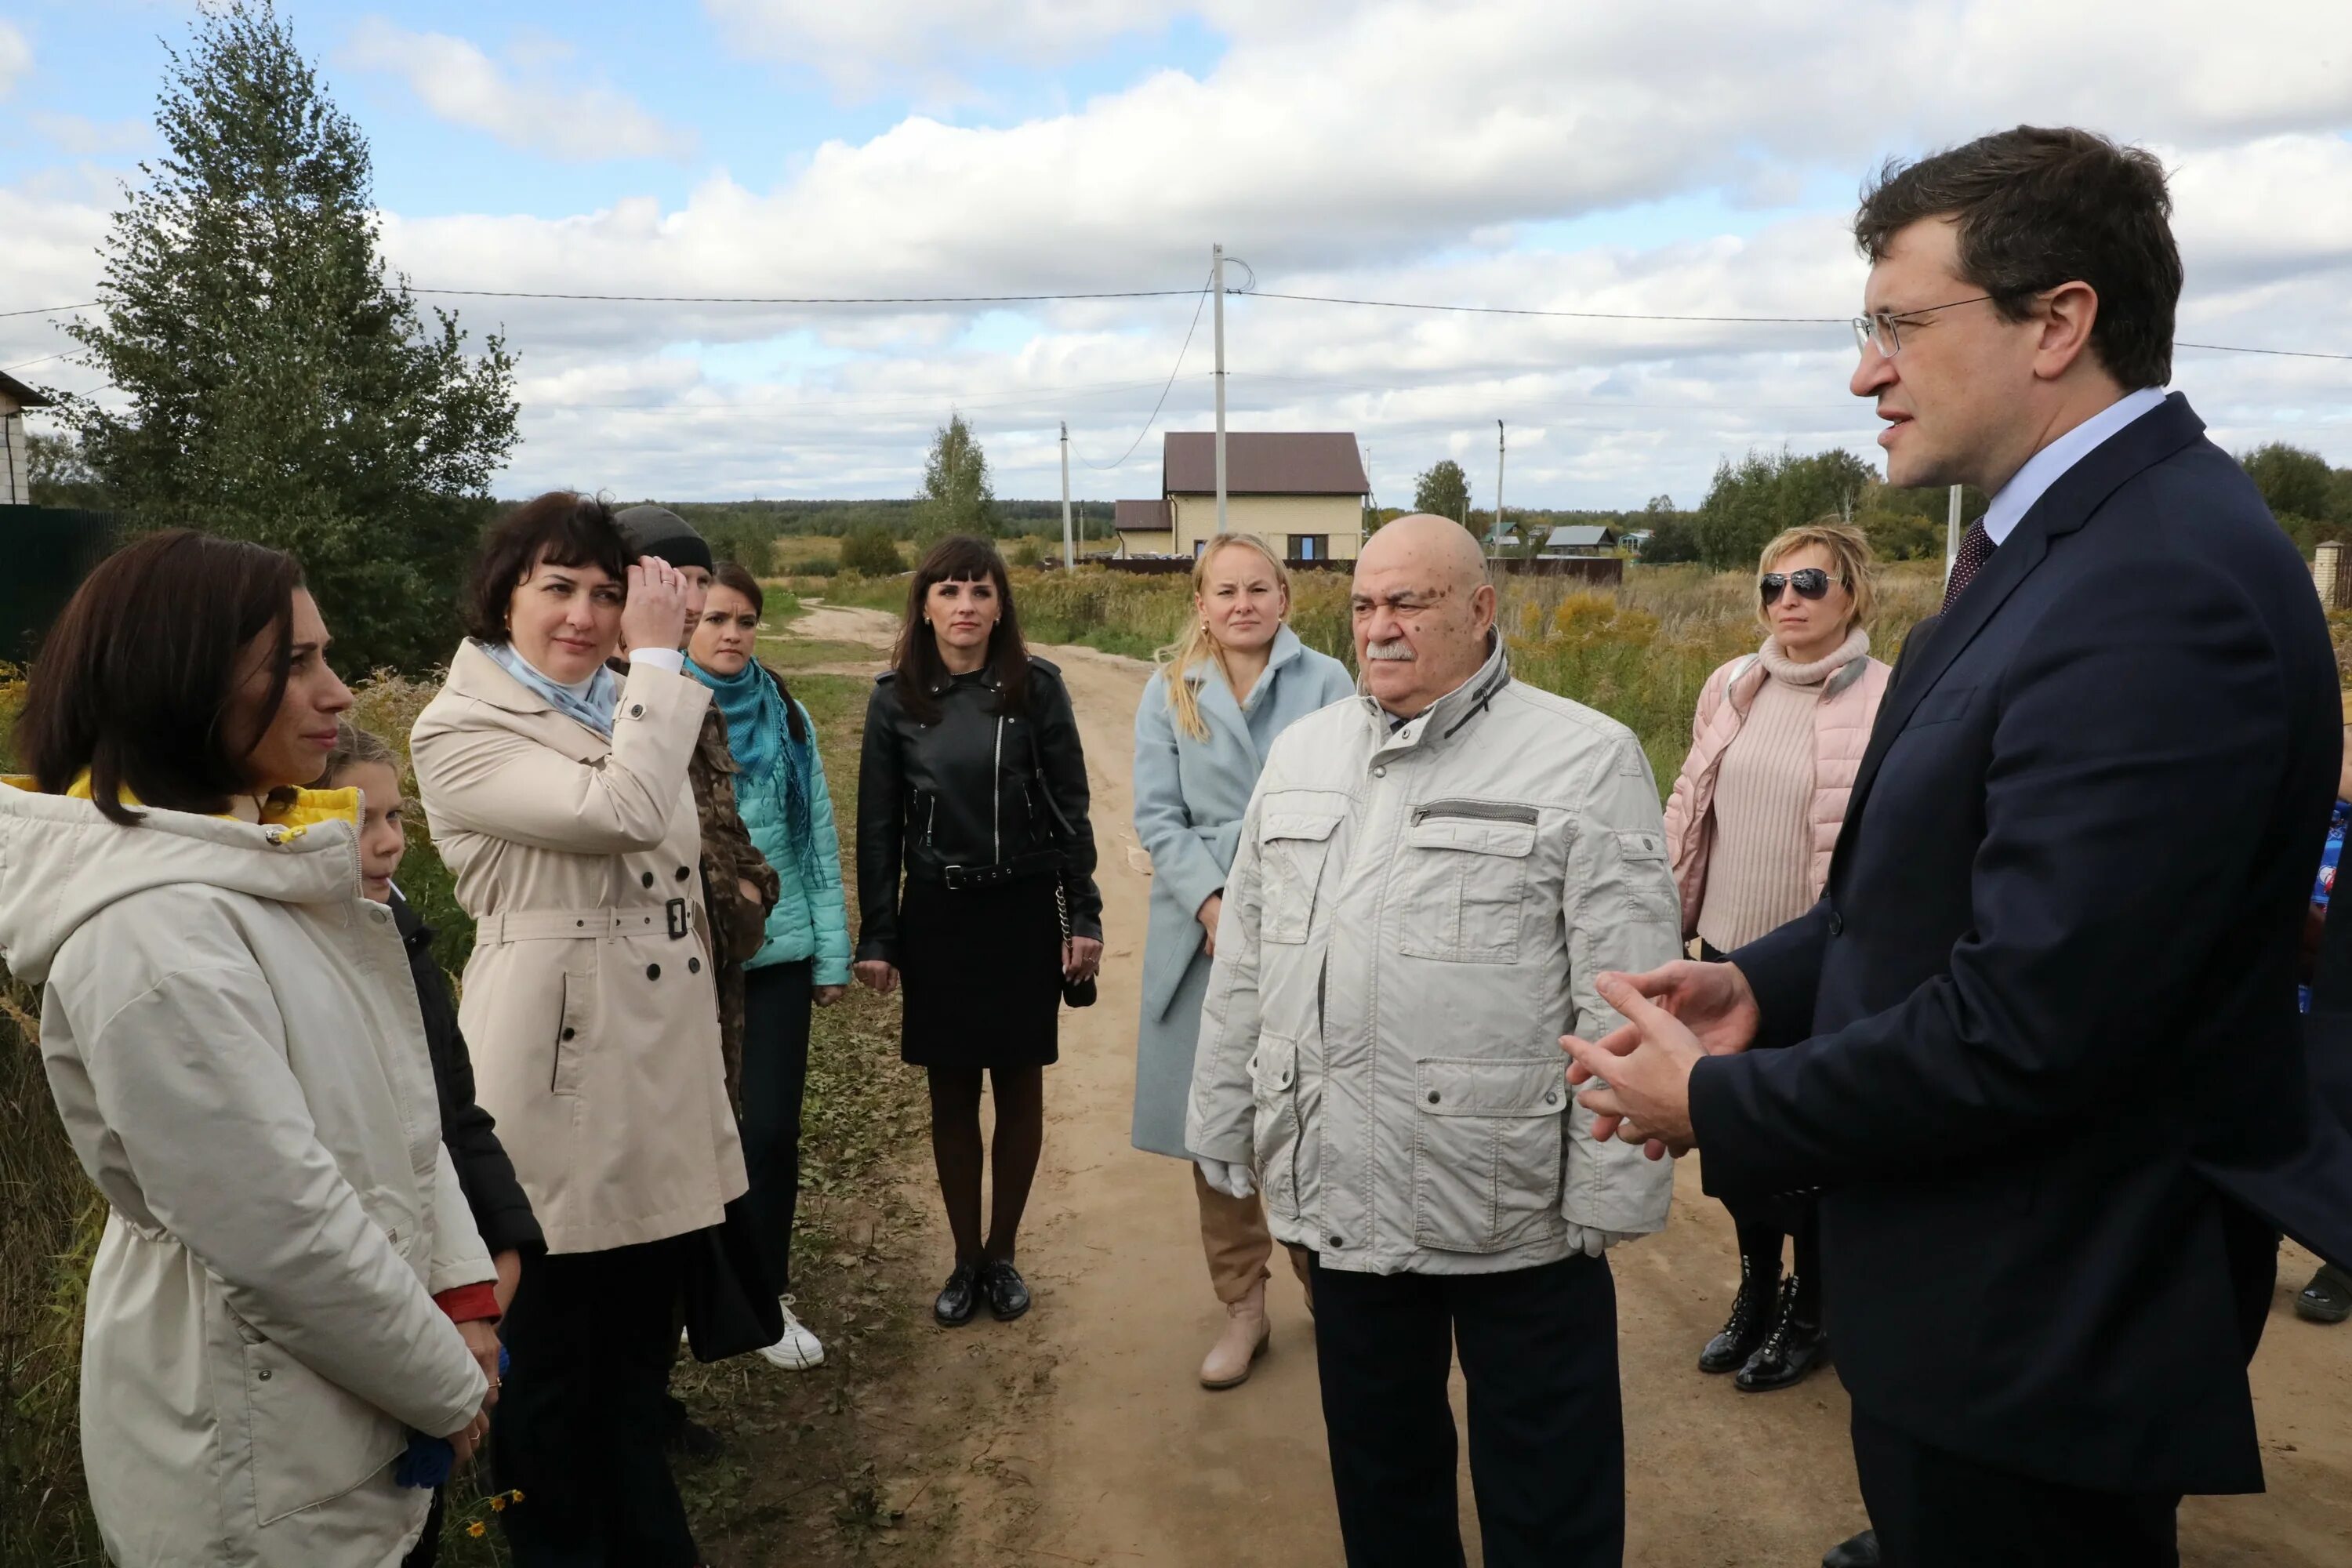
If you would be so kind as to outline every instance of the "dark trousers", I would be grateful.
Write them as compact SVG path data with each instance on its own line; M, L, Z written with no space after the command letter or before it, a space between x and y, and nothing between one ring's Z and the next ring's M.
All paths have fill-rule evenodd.
M1538 1268L1480 1276L1369 1275L1311 1265L1318 1371L1338 1510L1349 1568L1444 1568L1464 1563L1456 1489L1457 1435L1447 1393L1451 1363L1457 1349L1466 1382L1471 1470L1487 1568L1617 1568L1622 1560L1624 1466L1613 1279L1604 1261L1578 1257Z
M1884 1568L2179 1568L2176 1523L2179 1494L2101 1493L2001 1470L1927 1445L1873 1418L1856 1405L1852 1414L1852 1436L1860 1484L1879 1542Z
M746 1197L768 1272L780 1293L788 1293L790 1248L800 1184L800 1144L813 1005L812 963L803 961L751 968L745 972L745 1026L742 1044L740 1129L750 1184Z
M666 1384L677 1342L683 1240L672 1239L601 1251L524 1258L519 1287L503 1325L509 1362L490 1431L495 1486L522 1490L524 1500L499 1514L517 1568L693 1568L699 1559L663 1447Z

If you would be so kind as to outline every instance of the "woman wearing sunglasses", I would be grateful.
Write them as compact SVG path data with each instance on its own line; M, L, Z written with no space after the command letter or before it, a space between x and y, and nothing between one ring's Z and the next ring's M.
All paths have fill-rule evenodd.
M1683 909L1683 936L1700 940L1704 957L1713 961L1805 912L1822 895L1847 800L1889 677L1888 666L1868 656L1872 555L1860 530L1830 518L1778 535L1763 551L1759 569L1759 617L1768 634L1759 652L1731 660L1713 672L1698 698L1693 744L1665 808L1665 826ZM1741 1280L1728 1320L1698 1358L1703 1373L1736 1372L1737 1387L1751 1393L1790 1386L1827 1358L1819 1304L1816 1209L1811 1199L1790 1197L1731 1205L1738 1240ZM1781 1281L1783 1237L1794 1236L1794 1272Z

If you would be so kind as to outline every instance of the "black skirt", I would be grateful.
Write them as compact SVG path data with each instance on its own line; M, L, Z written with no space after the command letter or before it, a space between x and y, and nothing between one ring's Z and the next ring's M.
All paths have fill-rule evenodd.
M1039 876L982 889L950 890L938 883L908 878L903 889L900 915L901 975L904 989L901 1059L915 1066L967 1068L1044 1066L1057 1061L1061 938L1052 876Z

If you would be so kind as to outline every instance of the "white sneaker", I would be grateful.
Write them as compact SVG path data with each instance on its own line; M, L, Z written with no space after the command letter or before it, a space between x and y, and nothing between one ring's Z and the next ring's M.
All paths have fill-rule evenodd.
M824 1359L824 1347L816 1336L799 1321L793 1310L793 1297L786 1296L780 1299L784 1326L783 1333L775 1343L759 1350L757 1353L772 1365L790 1371L804 1371L819 1366Z

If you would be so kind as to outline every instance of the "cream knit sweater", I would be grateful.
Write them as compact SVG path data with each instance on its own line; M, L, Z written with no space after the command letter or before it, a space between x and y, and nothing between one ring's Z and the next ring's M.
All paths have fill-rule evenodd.
M1702 941L1727 952L1802 914L1813 900L1809 879L1812 847L1810 814L1815 785L1815 711L1825 679L1855 656L1852 642L1867 635L1857 629L1847 644L1816 663L1795 665L1781 652L1777 637L1766 639L1759 656L1769 677L1757 690L1744 723L1723 753L1713 802L1715 831L1697 927Z

